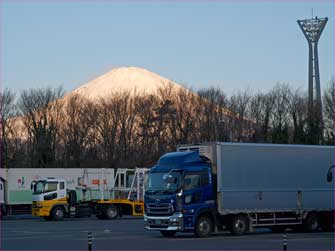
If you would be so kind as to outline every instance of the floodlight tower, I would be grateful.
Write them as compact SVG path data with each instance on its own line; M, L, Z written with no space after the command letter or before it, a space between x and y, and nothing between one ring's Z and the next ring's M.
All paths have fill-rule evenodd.
M316 17L311 19L299 20L297 22L306 38L308 43L309 51L309 63L308 86L308 112L309 128L313 134L314 128L319 128L322 136L322 129L323 125L322 118L322 105L321 101L320 80L319 70L318 51L318 42L322 32L329 18L320 18ZM314 89L315 91L315 100L314 97Z

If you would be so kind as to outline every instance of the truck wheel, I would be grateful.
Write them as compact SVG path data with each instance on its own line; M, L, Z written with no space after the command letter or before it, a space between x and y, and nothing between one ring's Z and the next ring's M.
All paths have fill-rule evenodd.
M118 216L118 209L115 205L112 205L108 206L105 210L104 214L105 218L109 220L116 219Z
M235 235L242 235L246 233L248 231L249 227L249 220L246 216L242 215L238 215L233 218L231 224L231 229L230 227L231 232Z
M53 220L58 221L62 221L64 218L65 212L63 208L61 207L55 207L52 211L51 215Z
M163 235L161 236L167 237L171 237L175 236L176 232L177 231L166 231L163 230L159 232Z
M195 235L198 237L206 237L210 235L210 234L213 230L213 223L211 219L207 216L202 216L197 220L195 228Z
M315 213L310 213L305 220L304 225L304 229L308 232L315 232L319 229L320 225L320 223L318 215Z

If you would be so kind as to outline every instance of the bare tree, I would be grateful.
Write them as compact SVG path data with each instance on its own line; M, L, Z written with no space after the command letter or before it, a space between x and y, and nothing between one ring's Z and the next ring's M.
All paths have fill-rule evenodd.
M175 140L171 143L174 145L184 144L193 142L197 141L197 137L195 136L196 122L196 118L198 115L196 112L196 108L198 96L185 89L179 89L175 94L174 100L175 100L174 104L175 108L175 115L172 120L170 124L171 128L170 128L172 139Z
M136 112L134 101L134 97L131 97L130 92L126 92L119 98L120 110L120 116L118 132L119 131L117 146L118 145L117 151L117 155L122 161L118 164L127 166L132 164L132 160L128 158L132 150L132 141L134 134L136 116Z
M14 118L16 115L15 94L8 89L6 89L2 92L0 92L1 119L1 167L9 167L10 160L13 160L13 154L17 150L13 146L12 142L14 141L16 136L15 129Z
M250 105L250 119L254 121L254 130L252 138L253 142L268 142L269 135L270 129L270 118L272 113L273 105L273 95L269 94L265 94L258 92L251 98Z
M272 136L272 143L289 143L289 124L290 120L289 115L289 108L290 100L292 96L292 92L287 84L277 84L270 93L273 95L273 110L271 118Z
M98 108L98 119L96 124L97 128L99 141L102 146L102 150L103 158L111 164L112 167L115 164L116 154L117 130L120 119L120 109L117 95L111 95L104 98L99 101Z
M155 112L158 108L159 101L157 96L153 95L144 95L137 98L136 103L136 112L138 119L137 124L137 128L135 138L137 139L134 141L137 153L138 164L143 166L153 164L155 160L153 157L157 148L156 125L156 112Z
M324 91L323 99L323 103L324 119L326 143L334 145L334 130L335 100L335 95L334 80L333 78Z
M68 97L65 103L63 111L64 111L64 119L62 125L61 135L62 143L64 147L63 159L65 167L82 167L84 162L87 167L87 159L85 159L85 153L89 150L91 145L94 144L94 138L92 134L95 130L94 126L96 119L96 112L94 104L90 101L83 97L78 95L75 95Z
M224 140L228 137L226 128L229 124L229 116L226 115L230 112L226 107L226 96L219 88L209 87L211 88L199 90L198 93L199 97L198 100L196 117L199 121L199 141L203 142L208 141Z
M60 98L62 97L63 91L61 87L54 89L50 88L46 88L25 90L21 93L18 106L23 117L24 123L26 129L29 145L30 167L46 167L54 165L55 157L55 152L56 138L58 131L58 119L60 118L61 104Z
M251 97L250 90L247 90L243 92L239 91L231 96L229 100L228 108L232 111L234 112L234 124L233 128L230 129L233 130L234 135L232 139L233 140L235 140L239 142L247 141L250 139L251 129L250 127L252 123L253 122L248 119L248 117L250 106Z
M291 97L289 110L293 125L293 143L299 144L303 144L307 143L307 123L308 115L306 107L308 106L307 94L302 94L300 90L299 89L295 91L295 92Z
M158 102L157 106L154 108L155 114L155 120L154 125L155 131L154 133L157 140L156 151L156 158L158 158L161 154L165 152L169 149L171 150L175 147L173 144L173 140L171 140L171 123L175 121L175 116L176 112L175 107L175 101L174 97L177 90L174 87L172 83L167 83L169 84L165 85L157 90L157 94Z

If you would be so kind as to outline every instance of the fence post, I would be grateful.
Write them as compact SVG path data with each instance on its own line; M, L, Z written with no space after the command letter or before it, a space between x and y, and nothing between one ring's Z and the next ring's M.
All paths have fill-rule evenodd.
M92 233L90 232L88 232L88 251L92 251Z
M286 230L283 234L283 251L287 251L287 235Z

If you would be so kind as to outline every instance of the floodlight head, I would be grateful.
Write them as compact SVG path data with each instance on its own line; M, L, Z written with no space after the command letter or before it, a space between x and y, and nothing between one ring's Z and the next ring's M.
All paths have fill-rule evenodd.
M314 19L310 19L300 20L297 21L301 29L309 43L317 43L326 24L328 20L328 18L321 18L315 17Z

